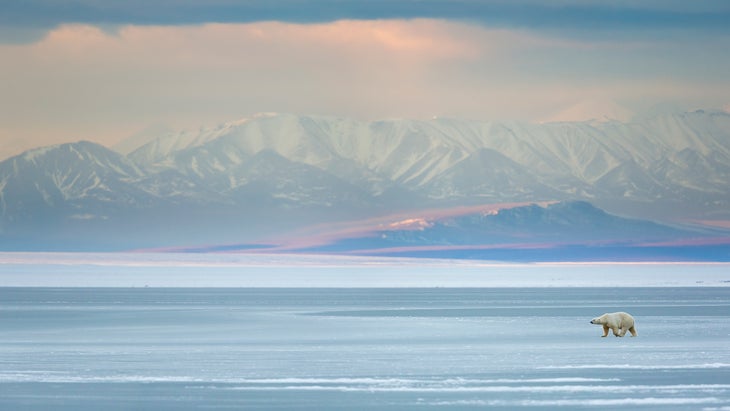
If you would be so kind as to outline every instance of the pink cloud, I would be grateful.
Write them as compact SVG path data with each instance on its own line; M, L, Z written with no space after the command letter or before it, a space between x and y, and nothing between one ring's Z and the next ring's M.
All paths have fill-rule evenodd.
M158 66L185 70L184 64L194 67L240 67L299 62L326 57L368 62L375 58L388 58L400 62L422 63L430 60L468 58L480 55L484 47L476 39L468 40L469 35L478 34L478 29L435 20L398 21L394 20L340 21L323 24L293 24L277 22L266 22L246 24L209 24L198 26L124 26L114 33L105 32L95 26L81 25L64 25L52 31L41 41L29 47L7 46L38 60L54 61L72 65L83 65L89 62L123 64L124 68L142 67L149 68Z
M727 102L728 84L703 83L700 77L689 83L667 75L633 79L592 71L583 76L573 63L586 53L618 53L616 58L626 58L625 53L639 53L653 45L570 40L540 36L526 30L494 29L454 21L417 19L405 20L338 21L319 24L295 24L276 22L182 26L124 26L112 33L89 25L60 25L36 44L0 45L0 106L0 141L18 139L38 145L85 139L111 144L152 124L165 124L177 130L215 124L265 111L340 115L359 119L455 117L480 120L501 119L537 120L547 118L585 100L616 101L687 96L700 100L717 95ZM545 75L560 72L561 64L579 76Z

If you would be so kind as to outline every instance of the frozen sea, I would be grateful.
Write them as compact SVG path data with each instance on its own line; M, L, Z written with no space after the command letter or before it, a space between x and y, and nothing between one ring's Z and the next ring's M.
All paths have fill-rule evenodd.
M471 264L444 261L334 260L315 258L304 262L215 256L51 255L0 254L0 410L468 410L485 409L508 410L730 410L730 265L531 265ZM619 309L635 315L638 338L601 337L601 327L589 324L591 317ZM598 287L585 286L593 276ZM426 286L417 286L419 274Z

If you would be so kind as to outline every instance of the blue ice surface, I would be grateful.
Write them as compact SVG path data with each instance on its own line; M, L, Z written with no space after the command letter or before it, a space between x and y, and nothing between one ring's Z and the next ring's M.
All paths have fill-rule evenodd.
M82 288L0 287L0 410L185 410L212 409L253 410L587 410L727 410L730 406L730 287L477 288ZM619 309L634 314L639 337L601 338L602 328L588 323L592 317Z

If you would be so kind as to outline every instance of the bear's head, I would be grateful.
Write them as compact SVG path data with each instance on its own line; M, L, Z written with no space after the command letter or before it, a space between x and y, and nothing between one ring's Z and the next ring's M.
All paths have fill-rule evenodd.
M606 323L605 318L605 316L601 316L599 317L594 318L589 322L592 324L596 324L603 325Z

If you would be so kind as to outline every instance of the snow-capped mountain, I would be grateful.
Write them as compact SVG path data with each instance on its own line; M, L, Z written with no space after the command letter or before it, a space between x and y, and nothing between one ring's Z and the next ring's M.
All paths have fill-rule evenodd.
M94 143L82 142L73 144L65 144L32 150L0 163L0 211L5 220L9 222L23 220L32 222L63 210L70 212L69 218L104 218L104 214L113 212L115 208L143 206L151 200L149 195L136 184L144 175L136 165L121 155ZM99 207L104 203L109 207Z
M215 241L218 236L235 239L317 223L366 217L387 212L485 203L557 200L586 200L621 215L658 219L730 220L730 113L703 110L642 118L632 122L596 121L535 124L515 122L482 122L450 119L361 121L333 117L265 114L193 132L167 133L123 155L88 141L40 148L0 162L0 229L6 245L19 236L40 237L58 227L94 226L101 231L123 227L129 232L123 235L149 237L144 233L169 231L169 239L160 243Z
M224 125L216 129L203 131L195 138L182 134L176 140L186 145L162 144L174 137L167 136L137 149L128 157L148 172L157 173L163 170L177 170L193 179L210 182L218 191L235 190L249 181L239 172L246 161L262 151L270 151L292 162L317 168L366 191L376 198L386 192L411 193L432 201L474 202L492 199L497 201L514 200L581 198L596 201L692 201L704 211L716 211L727 205L730 159L730 115L723 112L698 111L650 118L637 123L601 122L531 124L523 123L489 123L444 119L428 121L395 120L366 123L341 118L283 115L269 115Z

